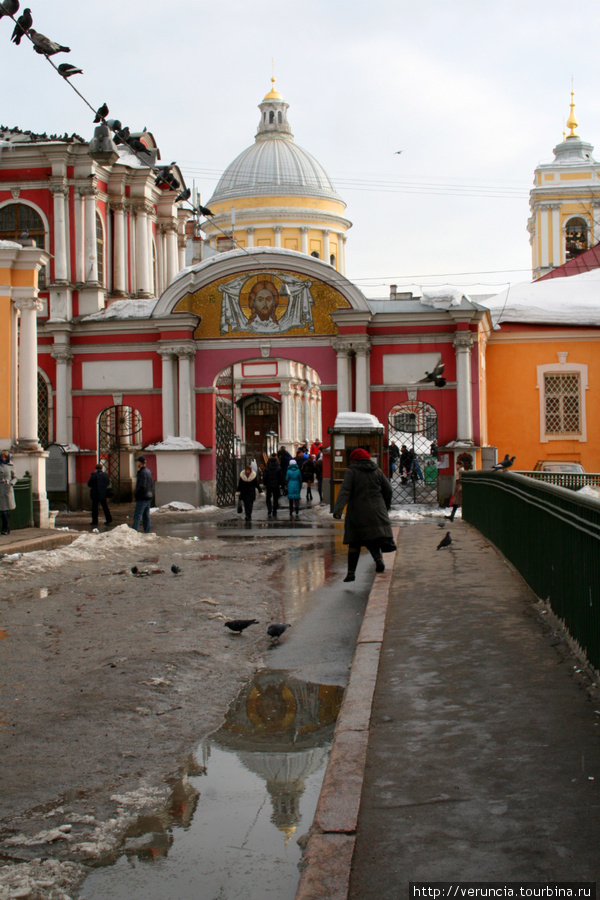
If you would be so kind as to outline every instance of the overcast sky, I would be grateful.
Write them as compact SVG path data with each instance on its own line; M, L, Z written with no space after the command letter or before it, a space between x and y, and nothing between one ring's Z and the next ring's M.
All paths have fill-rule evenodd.
M347 274L369 296L386 296L390 283L423 285L448 282L475 292L500 290L506 283L531 279L531 254L526 224L529 213L528 196L536 164L552 158L552 149L562 138L573 78L580 137L600 144L599 7L590 3L569 5L557 0L265 0L144 0L55 0L30 0L35 29L72 48L70 54L54 57L80 65L85 71L72 82L95 108L106 100L111 113L134 131L147 127L156 137L164 162L177 161L190 187L193 179L206 203L223 169L254 140L259 118L258 104L269 90L273 62L277 88L290 105L288 116L296 142L320 161L347 205L347 216L353 223L347 243ZM10 44L11 20L0 20L0 123L40 132L94 134L88 107L27 43Z

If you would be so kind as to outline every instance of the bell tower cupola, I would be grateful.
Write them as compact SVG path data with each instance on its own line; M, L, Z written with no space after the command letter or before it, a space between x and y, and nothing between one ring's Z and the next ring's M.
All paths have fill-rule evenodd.
M271 77L272 84L270 92L266 94L263 100L259 105L261 112L261 117L255 139L260 140L263 135L270 135L275 133L282 138L288 137L291 141L293 137L290 126L287 120L287 112L289 105L278 91L275 90L275 78Z

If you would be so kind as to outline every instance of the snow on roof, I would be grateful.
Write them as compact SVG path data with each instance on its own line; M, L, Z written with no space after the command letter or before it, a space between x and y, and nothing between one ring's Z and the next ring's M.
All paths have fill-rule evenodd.
M349 412L342 412L337 414L335 422L335 427L364 427L372 429L375 428L383 428L383 426L379 421L376 416L367 413Z
M421 303L426 306L430 306L437 309L447 309L460 306L464 295L462 290L448 285L435 288L428 288L422 291Z
M153 310L157 302L157 298L149 299L128 299L116 301L104 309L86 316L82 317L81 321L94 321L116 319L150 318Z
M13 249L15 248L22 249L22 245L18 242L7 240L0 240L0 249Z
M205 450L204 445L190 438L170 436L168 434L163 441L146 446L145 450L149 452L160 451Z
M522 322L573 325L600 325L600 270L596 269L572 276L517 284L491 298L481 301L481 305L490 310L494 327L503 322Z

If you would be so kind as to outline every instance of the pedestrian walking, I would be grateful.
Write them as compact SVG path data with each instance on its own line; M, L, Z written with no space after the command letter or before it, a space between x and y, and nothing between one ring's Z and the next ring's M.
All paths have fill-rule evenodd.
M323 495L322 491L323 483L323 456L321 452L315 460L315 477L317 485L317 489L319 494L319 502L322 503L323 501Z
M348 570L344 582L355 581L355 573L362 546L366 547L374 559L377 573L385 570L382 554L381 544L394 540L388 512L392 499L392 487L390 482L375 462L371 460L369 452L361 448L357 448L350 453L350 465L345 474L333 511L334 518L340 519L345 506L344 544L348 544Z
M310 451L310 455L313 455L317 459L319 455L322 451L322 445L321 440L317 439L311 444Z
M388 455L389 463L389 467L390 477L393 475L398 465L398 462L400 458L400 450L395 442L391 441L389 447Z
M399 465L399 470L402 484L406 484L408 476L412 469L414 457L413 451L407 449L406 445L402 445L401 449Z
M141 521L144 532L149 534L150 530L150 511L153 495L153 480L152 475L146 465L146 460L145 456L141 456L135 459L137 467L136 484L134 493L135 505L133 521L131 527L137 532Z
M92 506L92 525L98 525L98 508L101 504L107 526L112 522L112 517L107 502L110 485L109 475L103 471L103 466L99 463L96 466L87 483L90 490L90 495Z
M239 501L244 507L246 523L250 521L252 516L253 507L256 497L256 492L262 493L262 489L260 488L258 474L253 469L251 465L247 464L238 481L237 492L239 497Z
M302 483L302 473L296 461L292 459L289 464L286 475L287 493L289 504L289 513L291 519L295 513L297 519L299 516L299 507Z
M454 491L449 504L453 507L450 515L445 517L450 521L454 521L455 516L458 508L462 506L462 483L461 476L464 469L464 465L459 459L456 464L456 472L454 486Z
M282 445L279 450L277 454L282 471L282 475L284 494L288 493L287 492L286 477L287 469L292 458L292 457L288 450Z
M6 535L10 533L10 511L16 508L16 504L14 494L14 485L18 479L14 469L9 451L5 449L0 452L0 502L1 534Z
M277 517L278 506L281 488L283 484L283 477L282 470L276 455L271 455L268 460L262 476L262 482L265 490L267 511L268 518Z
M315 460L312 453L304 463L302 470L302 474L303 480L306 484L306 494L307 506L310 506L313 498L312 491L312 485L315 478Z

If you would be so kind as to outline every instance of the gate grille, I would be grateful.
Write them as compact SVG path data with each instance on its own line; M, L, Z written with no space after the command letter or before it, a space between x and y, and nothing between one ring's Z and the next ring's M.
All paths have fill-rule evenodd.
M395 472L389 474L393 489L393 502L399 504L415 503L426 504L436 503L438 498L437 481L437 451L432 452L432 443L437 445L438 427L437 411L429 404L416 401L409 401L391 408L388 421L389 443L395 443L399 450L405 445L409 455L403 466L400 458L396 460Z
M236 467L234 435L234 393L233 370L231 366L222 373L217 380L216 407L216 504L221 507L234 505L237 472Z
M104 409L100 415L98 425L98 436L99 462L104 462L104 469L108 474L113 491L114 502L121 502L124 486L121 482L121 455L123 451L128 451L141 446L141 417L139 412L131 407L123 406L114 406Z

